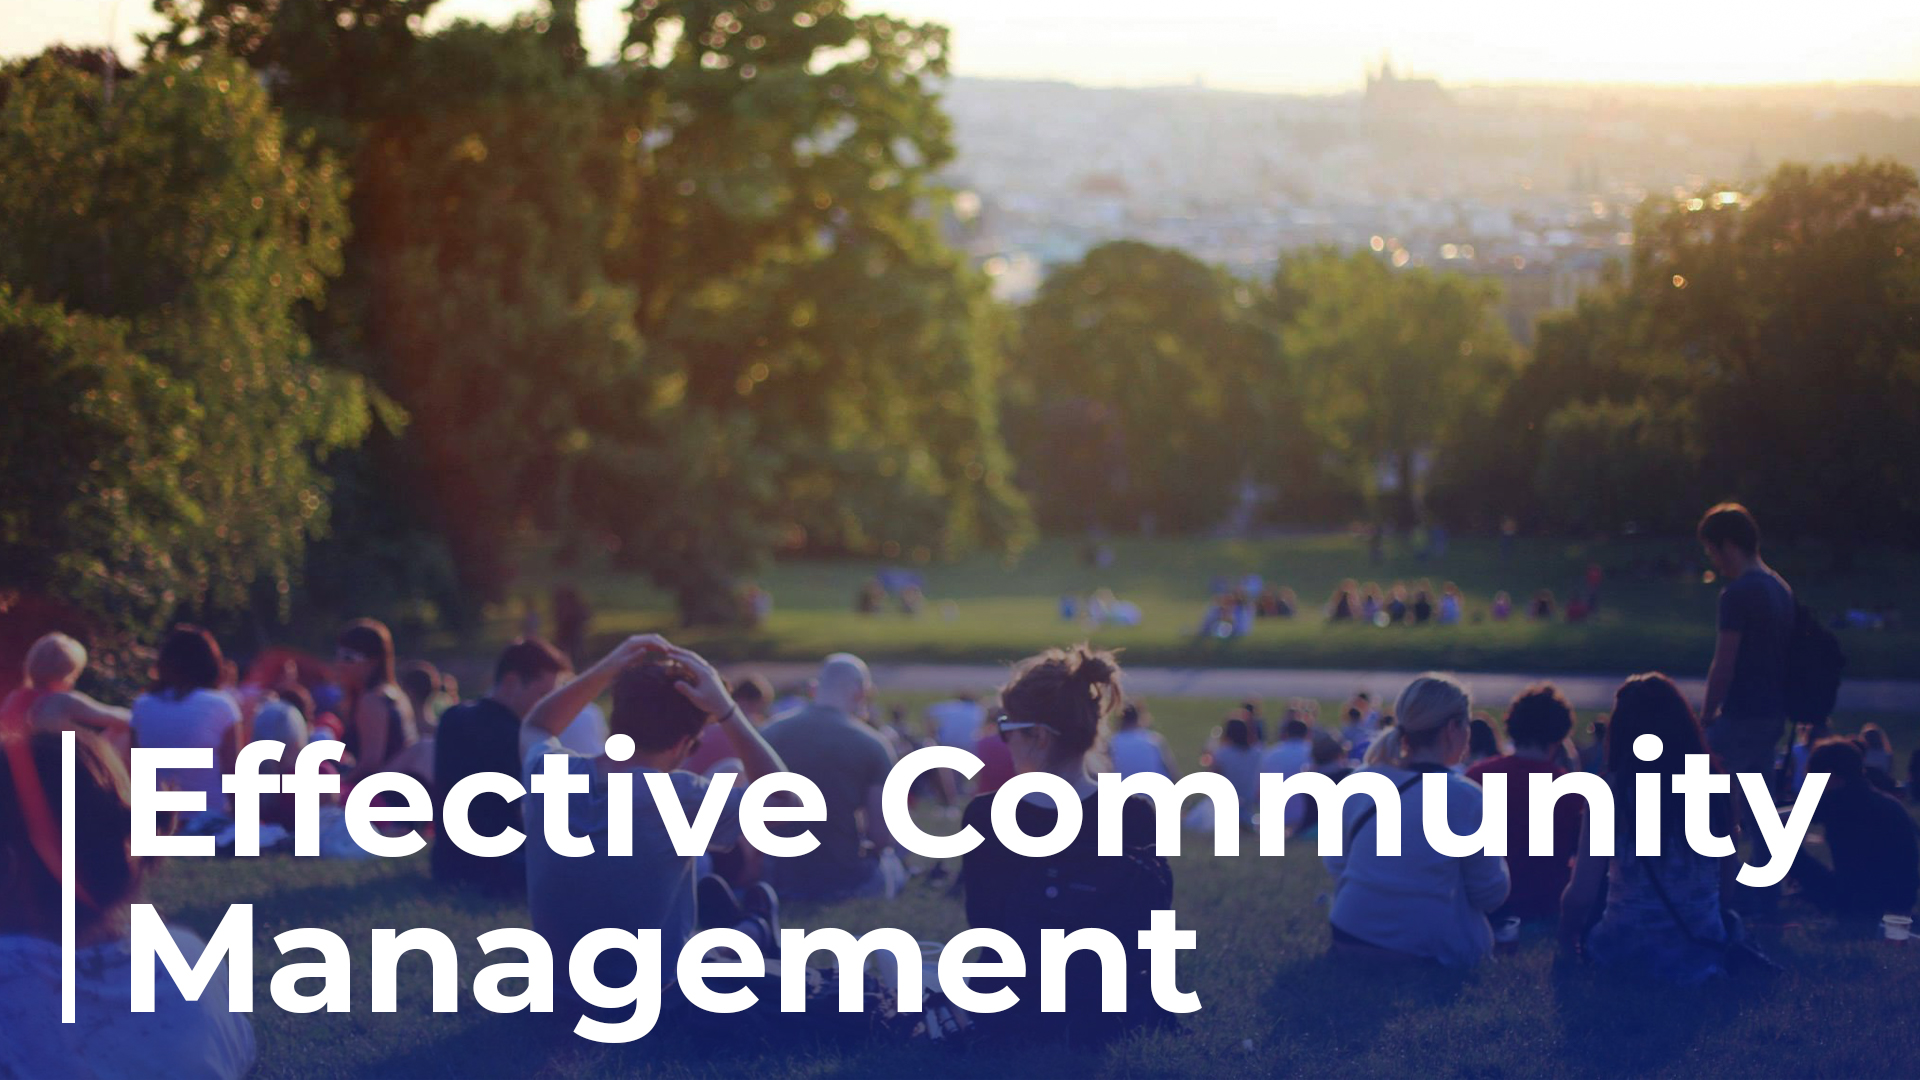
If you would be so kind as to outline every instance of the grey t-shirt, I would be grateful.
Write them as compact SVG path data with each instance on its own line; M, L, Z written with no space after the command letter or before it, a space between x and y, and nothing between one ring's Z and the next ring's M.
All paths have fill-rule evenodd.
M1718 626L1721 631L1738 631L1741 636L1732 678L1721 711L1729 717L1767 719L1784 717L1786 711L1784 681L1788 645L1795 618L1795 603L1791 590L1778 575L1756 567L1726 585L1719 600Z
M861 853L862 834L854 814L865 805L869 792L883 784L896 759L883 737L837 708L814 704L768 726L762 734L789 771L804 776L820 788L826 805L826 821L812 826L820 846L798 858L769 860L770 874L782 894L798 898L831 899L850 894L870 880L875 871L875 860ZM790 836L795 827L778 830Z
M533 745L522 763L526 779L544 770L543 758L551 753L566 756L570 772L590 776L589 791L568 796L568 824L572 835L589 838L595 851L590 855L570 858L552 851L545 838L545 796L529 794L522 802L525 817L528 899L533 928L549 942L557 971L565 971L575 944L588 933L600 928L661 929L662 973L671 973L680 950L695 931L696 857L677 855L647 784L648 769L633 769L632 856L618 857L608 854L608 774L598 759L570 752L553 736ZM745 785L736 779L713 835L709 850L729 850L739 839L739 808ZM680 770L668 774L689 821L694 820L709 787L707 778Z

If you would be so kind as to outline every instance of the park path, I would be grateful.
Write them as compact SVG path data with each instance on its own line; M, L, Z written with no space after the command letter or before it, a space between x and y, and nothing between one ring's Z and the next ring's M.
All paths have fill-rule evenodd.
M1342 701L1360 689L1379 699L1391 700L1418 672L1394 671L1139 667L1128 666L1124 675L1127 691L1145 696L1198 697L1270 700L1300 697ZM1543 680L1555 683L1577 709L1610 709L1614 692L1625 676L1535 673L1462 673L1460 677L1481 704L1491 706L1508 701L1524 687ZM950 692L963 690L982 691L1002 684L1008 671L1005 666L974 664L878 663L871 666L876 686L884 690ZM1847 680L1841 687L1837 709L1844 712L1920 713L1920 680ZM817 666L795 662L726 665L731 674L758 671L780 687L801 682L813 674ZM1702 696L1704 679L1680 679L1680 686L1697 703Z

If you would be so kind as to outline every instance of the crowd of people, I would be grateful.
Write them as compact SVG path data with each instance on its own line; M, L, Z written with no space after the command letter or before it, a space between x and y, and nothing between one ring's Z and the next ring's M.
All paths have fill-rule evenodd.
M1387 627L1450 626L1471 623L1514 621L1584 623L1598 614L1604 570L1593 563L1563 604L1550 589L1538 589L1524 605L1518 605L1507 590L1496 591L1483 607L1472 607L1463 591L1451 580L1436 587L1432 580L1396 581L1384 588L1377 582L1346 578L1333 591L1319 613L1327 623ZM1291 619L1308 614L1292 587L1267 585L1259 574L1248 574L1238 581L1216 578L1210 585L1210 596L1198 628L1198 636L1229 639L1248 635L1261 619Z
M1126 699L1115 656L1086 647L1048 650L1018 663L992 700L964 693L928 706L919 725L878 704L867 664L845 652L828 657L804 693L783 698L753 674L727 682L703 657L653 634L629 638L580 671L565 650L525 636L499 653L487 692L466 702L445 675L422 663L399 666L387 627L360 619L340 630L331 664L270 652L242 674L203 628L178 626L161 642L150 688L123 708L77 690L89 656L75 638L49 633L27 653L23 686L0 703L0 1029L24 1033L0 1050L0 1068L31 1074L188 1062L236 1076L254 1056L251 1029L211 991L192 1004L167 987L154 1014L127 1014L128 912L150 867L130 854L127 756L132 746L210 750L212 766L163 772L164 785L204 794L206 810L176 823L183 832L231 831L220 779L250 740L281 741L287 763L311 740L340 740L343 791L381 772L410 772L435 794L431 868L436 881L526 903L534 927L561 957L596 928L659 928L667 956L703 927L734 927L777 956L781 903L896 898L917 874L961 894L970 926L998 929L1036 956L1042 930L1104 928L1128 943L1175 897L1176 866L1157 850L1154 808L1142 798L1125 805L1120 854L1097 855L1091 805L1073 842L1046 859L1014 855L994 834L989 797L1016 774L1049 772L1090 801L1099 772L1180 774L1175 755L1142 702ZM1716 507L1701 524L1700 540L1725 581L1716 650L1700 710L1662 673L1627 678L1584 749L1573 742L1577 714L1549 683L1521 692L1498 720L1476 712L1468 688L1445 674L1414 677L1388 709L1359 693L1332 719L1310 700L1292 701L1271 731L1256 701L1225 718L1198 760L1232 781L1247 825L1257 825L1261 776L1374 770L1405 792L1427 774L1445 774L1445 804L1400 800L1400 856L1379 853L1378 805L1347 799L1339 821L1320 821L1315 801L1295 797L1282 810L1291 837L1341 829L1342 854L1330 857L1329 949L1367 961L1473 966L1532 923L1593 962L1684 985L1727 973L1756 952L1749 924L1782 901L1731 882L1739 859L1696 853L1682 837L1678 807L1665 807L1660 854L1589 855L1581 801L1555 805L1550 854L1531 854L1526 777L1587 769L1614 791L1616 835L1634 838L1640 798L1678 799L1664 782L1692 754L1710 753L1724 770L1774 774L1786 802L1809 771L1831 777L1814 817L1821 836L1792 865L1795 901L1848 920L1911 916L1920 886L1920 850L1912 817L1894 795L1894 745L1879 728L1846 738L1807 724L1783 755L1787 658L1795 612L1790 588L1760 560L1758 528L1740 507ZM814 849L792 857L754 851L741 835L741 782L728 791L707 854L681 855L652 800L611 801L610 776L662 773L691 821L717 776L797 772L820 788L825 812ZM1022 1004L976 1023L981 1032L1095 1044L1133 1027L1171 1023L1148 991L1148 952L1126 948L1127 1010L1099 1009L1102 959L1079 952L1067 966L1067 1012L1041 1012L1033 975L1007 979ZM905 859L881 812L881 789L900 756L930 744L966 747L985 765L967 783L946 772L923 776L915 799L975 827L985 839L953 868ZM568 795L573 850L557 850L542 823L543 799L480 794L464 810L476 834L523 830L525 845L497 857L461 850L441 827L449 791L479 772L583 777ZM60 732L78 731L76 877L85 1039L49 1018L58 993ZM1508 856L1443 854L1429 845L1422 815L1443 811L1454 835L1475 833L1487 798L1481 780L1506 774ZM1714 830L1736 838L1776 807L1713 797ZM1050 833L1059 809L1038 795L1016 807L1027 835ZM633 980L633 957L610 949L595 970L606 986ZM1644 735L1658 735L1663 751L1648 761L1629 749ZM592 1015L562 981L559 1011ZM172 928L190 956L200 948L187 930Z

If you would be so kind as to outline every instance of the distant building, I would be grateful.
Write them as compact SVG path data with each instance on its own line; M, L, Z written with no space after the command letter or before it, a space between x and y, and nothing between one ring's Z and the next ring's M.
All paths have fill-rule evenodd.
M1447 107L1451 104L1451 98L1436 79L1425 77L1403 78L1397 75L1390 59L1383 58L1378 69L1367 72L1365 100L1368 109L1384 113L1415 112Z

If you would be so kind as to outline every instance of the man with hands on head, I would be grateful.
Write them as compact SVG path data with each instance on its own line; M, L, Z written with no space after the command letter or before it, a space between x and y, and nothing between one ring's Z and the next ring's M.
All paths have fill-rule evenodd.
M719 893L727 914L699 921L741 928L771 947L777 918L771 889L748 894L749 918L719 879L698 880L696 857L677 854L648 782L648 774L665 774L688 822L695 821L710 789L708 778L680 769L710 723L722 725L738 752L746 774L727 793L707 849L729 850L740 837L739 806L747 782L785 769L780 759L736 705L719 675L705 659L656 635L636 635L534 705L522 726L523 764L530 792L525 802L528 900L534 929L547 940L559 964L588 933L601 928L661 930L661 956L675 957L695 931L697 911L712 908ZM610 690L613 698L606 751L595 757L567 751L557 737L585 705ZM633 956L615 948L601 953L594 968L604 986L627 986L636 976ZM631 772L630 826L609 832L610 815L621 811L609 797L610 777ZM548 805L565 795L566 828L548 828ZM630 838L630 853L616 851L610 842Z

